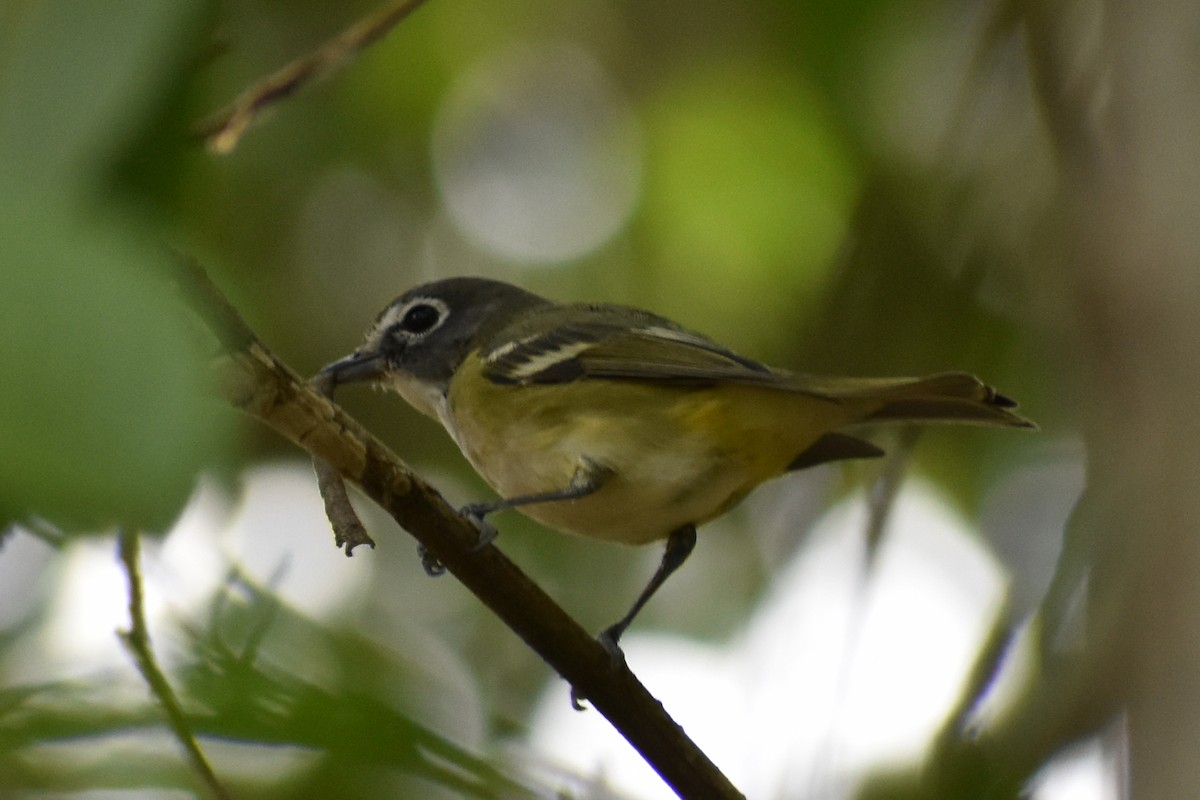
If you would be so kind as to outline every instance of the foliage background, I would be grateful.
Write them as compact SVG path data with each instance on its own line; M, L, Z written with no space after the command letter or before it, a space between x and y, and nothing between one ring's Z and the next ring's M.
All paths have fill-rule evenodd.
M127 665L61 672L46 625L65 592L80 591L79 552L102 552L116 523L162 534L185 508L240 529L241 545L217 546L220 580L160 624L172 674L238 797L546 793L554 782L527 769L535 756L510 754L549 675L460 589L424 582L403 534L375 515L381 546L339 599L318 611L276 591L293 580L301 597L331 577L290 573L255 551L274 531L293 546L327 536L286 493L257 518L237 506L239 492L296 452L206 398L205 341L167 283L165 244L199 256L265 341L304 374L349 351L374 314L407 286L443 274L489 274L565 299L603 299L651 307L771 363L814 372L891 375L968 368L1015 395L1044 429L1040 437L937 431L922 438L912 465L976 520L998 484L1035 467L1088 468L1089 481L1051 591L1041 602L1061 532L1029 529L1004 551L1013 577L1012 612L1039 607L1049 630L1082 614L1086 647L1043 654L1025 705L984 744L965 781L1010 790L1059 747L1118 720L1129 733L1130 780L1138 796L1187 796L1196 730L1171 710L1195 700L1194 475L1197 239L1197 11L1183 3L1058 2L654 3L432 1L338 75L287 99L227 157L204 151L193 126L248 85L371 10L367 2L128 2L120 9L50 0L17 0L0 8L0 302L0 513L14 522L1 552L0 793L20 797L136 787L163 793L195 787ZM678 586L641 621L713 640L737 629L785 556L804 544L804 524L769 537L742 515L705 540ZM619 616L655 555L544 535L517 516L505 523L504 548L591 628ZM344 405L459 502L485 492L434 423L397 410L394 398L346 394ZM1009 529L1074 503L1074 482L1026 480L1044 490L998 511ZM805 486L819 506L874 477L870 467L831 471ZM121 585L86 586L121 600Z

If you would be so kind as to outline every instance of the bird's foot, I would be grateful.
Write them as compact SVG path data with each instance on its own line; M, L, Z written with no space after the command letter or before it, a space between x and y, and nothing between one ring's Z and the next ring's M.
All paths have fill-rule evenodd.
M424 544L419 544L417 550L423 568L427 575L431 577L438 577L442 575L446 572L445 566L434 556L430 553Z
M475 526L479 533L478 539L471 552L478 552L495 540L499 534L498 529L486 520L486 515L495 510L493 504L483 503L474 503L463 506L458 512Z
M620 637L626 627L617 623L605 629L596 637L598 642L610 656L611 666L614 671L625 665L625 656L618 643ZM586 707L587 697L573 685L570 692L571 705L575 711L583 711Z

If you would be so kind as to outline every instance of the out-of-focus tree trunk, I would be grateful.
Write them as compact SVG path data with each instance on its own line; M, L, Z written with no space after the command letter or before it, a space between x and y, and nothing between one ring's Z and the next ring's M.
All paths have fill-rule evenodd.
M1090 41L1069 23L1079 4L1028 4L1027 21L1035 80L1062 171L1060 203L1040 260L1030 265L1032 285L1040 292L1061 294L1043 305L1063 316L1053 321L1073 340L1078 362L1078 406L1088 451L1088 489L1072 520L1056 585L1044 607L1043 672L1009 723L985 738L983 748L1004 763L1031 769L1053 749L1126 711L1130 738L1130 786L1134 798L1194 798L1200 777L1195 751L1200 739L1200 518L1200 416L1200 126L1200 5L1169 1L1096 4L1100 33ZM1086 596L1083 648L1072 653L1054 653L1051 636L1075 610L1068 608L1071 596Z
M1196 797L1200 771L1195 749L1200 741L1200 568L1200 415L1200 178L1200 5L1182 2L1125 2L1110 3L1103 28L1111 54L1110 142L1095 169L1069 184L1067 251L1076 294L1089 394L1086 427L1091 458L1091 499L1106 513L1092 517L1101 535L1120 543L1105 550L1116 561L1106 570L1124 578L1112 605L1109 636L1115 674L1125 677L1130 730L1132 794L1139 799Z

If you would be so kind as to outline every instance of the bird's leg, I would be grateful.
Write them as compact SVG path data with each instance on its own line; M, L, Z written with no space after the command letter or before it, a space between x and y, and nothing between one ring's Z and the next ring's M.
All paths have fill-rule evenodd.
M688 524L672 532L668 537L659 566L628 612L619 621L605 629L599 636L600 643L617 659L622 656L618 643L621 636L644 606L671 574L683 564L691 553L696 543L696 530L694 525Z
M584 456L573 474L568 486L562 489L529 494L495 501L469 504L459 510L480 529L480 537L475 549L480 549L495 539L498 534L496 528L486 521L485 517L496 512L533 504L578 499L597 491L613 474L611 470Z
M671 574L675 572L686 560L694 548L696 541L696 529L694 525L688 524L674 530L669 536L659 566L628 612L617 622L603 630L598 637L599 642L612 657L615 663L623 662L624 656L619 646L619 639L645 605ZM583 708L581 702L584 698L572 686L571 697L572 706L579 710Z

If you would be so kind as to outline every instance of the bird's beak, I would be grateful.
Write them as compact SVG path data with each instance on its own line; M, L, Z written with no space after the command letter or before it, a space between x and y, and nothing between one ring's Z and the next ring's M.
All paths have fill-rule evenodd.
M363 352L359 351L332 363L321 369L314 380L332 389L339 385L357 382L372 381L384 375L387 360L383 354L376 352Z

